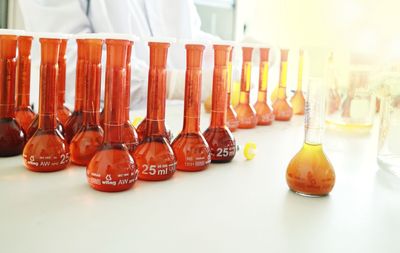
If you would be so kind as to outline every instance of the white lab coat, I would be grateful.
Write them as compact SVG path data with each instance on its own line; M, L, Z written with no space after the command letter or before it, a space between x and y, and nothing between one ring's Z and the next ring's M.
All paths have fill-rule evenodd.
M66 1L54 0L18 0L26 30L38 32L84 33L91 32L131 33L143 38L152 36L157 37L171 37L196 40L215 40L215 37L200 30L200 19L192 0L90 0L70 0ZM138 41L134 46L132 63L133 67L131 96L134 106L144 106L147 95L148 48L144 41ZM184 92L184 77L185 53L183 45L172 45L169 51L168 62L168 98L183 98ZM67 67L67 85L66 96L67 104L74 105L76 46L74 41L69 41L67 53L68 60ZM32 71L33 89L38 89L37 85L39 76L38 72L39 60L38 43L33 53ZM212 75L210 67L203 71L203 97L210 95ZM207 49L204 66L212 66L212 49Z

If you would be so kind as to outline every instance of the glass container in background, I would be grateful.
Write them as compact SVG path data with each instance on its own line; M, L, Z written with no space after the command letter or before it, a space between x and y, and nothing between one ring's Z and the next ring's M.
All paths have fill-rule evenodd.
M67 121L71 114L71 112L69 108L65 105L65 100L66 78L66 65L67 61L66 56L66 52L68 40L68 38L61 38L61 42L59 56L58 67L57 90L57 116L63 126L65 125Z
M350 56L350 64L348 72L348 80L341 83L337 73L337 70L334 61L334 55L330 55L330 61L328 71L328 85L327 110L326 122L333 127L342 127L368 130L372 127L376 110L376 99L373 90L373 77L372 75L374 67L373 63L374 59L372 56L358 53L352 53Z
M124 142L123 130L125 119L124 115L125 111L124 100L120 100L125 96L127 58L128 48L134 38L133 36L121 34L109 34L105 40L107 51L105 88L105 105L104 110L105 114L104 123L104 137L102 145L90 161L86 170L86 174L89 185L94 189L99 191L110 192L124 191L132 187L137 179L137 167Z
M299 152L294 156L287 167L286 178L289 188L293 191L301 195L308 196L323 196L330 193L335 183L335 173L331 163L327 158L323 150L322 143L322 139L324 130L325 122L324 118L326 101L325 96L326 91L325 70L328 56L323 49L310 49L308 52L310 56L310 72L307 93L305 123L305 138L303 146Z
M26 34L18 37L18 54L16 76L16 110L15 115L16 119L23 129L26 134L30 125L34 119L36 114L33 111L30 104L30 95L31 61L31 49L33 37L33 34Z
M229 129L233 132L238 128L239 122L237 116L238 116L231 102L232 82L232 64L233 48L230 52L229 57L228 67L227 88L227 118L226 123ZM210 110L211 112L211 107Z
M379 138L378 145L378 153L377 160L380 167L387 169L396 175L400 177L400 71L390 73L391 76L387 76L379 89L379 96L381 101L380 116Z
M300 48L299 55L298 75L297 84L297 88L295 92L290 101L293 109L293 114L298 115L304 115L305 103L305 99L304 97L302 88L303 84L303 75L304 55L304 51Z
M59 50L61 42L57 34L38 34L41 47L40 79L39 90L39 118L38 129L28 141L25 146L23 153L24 164L29 170L39 172L48 172L60 170L66 168L69 162L69 149L68 144L63 136L57 128L56 113L56 88L58 68L58 64Z
M15 92L16 70L16 61L17 43L18 35L22 33L22 31L4 29L0 29L0 157L12 156L21 154L25 143L25 134L22 128L15 118Z

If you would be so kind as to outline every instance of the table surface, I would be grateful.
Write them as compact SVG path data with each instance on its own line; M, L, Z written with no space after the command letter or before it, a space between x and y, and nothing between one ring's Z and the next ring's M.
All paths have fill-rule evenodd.
M285 179L286 166L295 153L300 149L304 136L303 117L295 116L291 122L275 122L270 126L236 132L235 136L239 145L254 140L258 147L256 159L246 161L241 151L229 164L212 164L206 171L191 173L177 171L171 180L160 182L148 182L138 181L131 190L118 193L103 193L91 189L86 182L85 168L71 165L67 170L51 173L35 173L23 168L22 157L0 158L0 252L175 252L376 252L400 252L399 234L400 224L400 179L377 166L376 159L377 135L376 127L368 134L356 134L329 130L325 133L324 148L336 171L336 184L331 194L323 198L308 198L297 195L289 191ZM182 123L182 103L167 105L167 123L175 133L180 131ZM209 114L202 114L201 126L204 131L209 122ZM144 116L144 111L132 113Z

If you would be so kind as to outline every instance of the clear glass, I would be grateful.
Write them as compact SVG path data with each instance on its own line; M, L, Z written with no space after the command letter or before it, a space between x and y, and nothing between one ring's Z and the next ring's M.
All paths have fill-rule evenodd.
M168 136L165 125L166 82L166 69L168 49L171 44L167 42L149 42L150 52L150 63L148 84L147 114L145 119L137 129L144 129L144 137L134 152L134 158L137 164L139 171L139 179L153 181L165 180L171 178L175 172L176 168L176 159L172 149L169 143Z
M252 57L253 47L242 47L243 57L241 79L241 83L239 103L234 110L236 110L239 123L238 127L244 129L248 129L256 127L257 121L256 112L254 108L250 103L251 76L252 61Z
M269 48L260 48L260 53L259 76L259 87L257 101L254 106L256 113L257 121L257 125L270 125L274 119L274 115L270 107L267 102L268 79L269 63Z
M103 142L103 130L100 126L99 116L100 112L100 92L101 80L102 66L101 62L102 58L102 53L103 39L84 39L85 43L87 43L87 57L88 61L87 72L87 82L84 82L85 98L82 113L83 111L83 123L71 141L70 145L71 159L72 162L79 165L86 166L95 154Z
M356 129L364 129L368 130L372 127L376 110L376 98L373 92L372 77L373 67L372 60L367 56L356 54L351 55L350 66L348 72L348 79L341 82L339 80L333 54L330 56L330 65L328 71L329 92L326 122L332 126Z
M308 196L323 196L330 193L335 183L335 173L332 165L324 153L322 145L322 137L324 129L325 101L325 88L323 78L310 78L307 95L305 122L305 139L304 144L300 151L293 157L288 166L286 174L287 184L291 190L301 195Z
M175 139L171 145L177 160L177 169L184 171L198 171L206 169L211 161L210 149L204 137L200 131L201 79L202 81L202 58L204 49L204 45L188 44L186 47L186 71L185 88L184 111L184 119L183 128L180 134Z
M227 85L227 118L226 123L231 132L235 132L239 125L238 116L231 102L232 81L232 60L233 50L232 48L229 55ZM209 111L210 112L211 111L211 107L210 106ZM211 101L210 99L210 103L211 105Z
M87 82L88 60L87 59L87 44L84 39L76 39L77 47L77 58L76 69L75 92L75 100L74 111L68 119L65 125L65 135L66 139L70 144L70 142L79 129L83 122L83 102L85 95L85 82Z
M16 68L16 61L17 39L17 35L3 35L0 30L0 157L12 156L21 154L25 143L25 134L22 128L15 118L15 90Z
M273 112L275 116L275 120L280 121L289 121L293 115L293 111L290 105L288 104L287 99L286 92L287 80L287 76L288 54L289 50L285 49L281 49L281 53L280 74L279 85L277 97L275 101L273 103Z
M68 144L65 139L56 127L56 87L58 67L58 59L61 40L53 38L40 38L41 48L40 82L39 97L39 124L37 130L27 143L23 151L24 164L29 170L39 172L48 172L60 170L66 168L69 162L69 149Z
M387 169L391 172L400 177L400 105L400 72L385 82L390 82L394 84L384 84L381 88L384 92L381 97L380 120L378 150L377 160L380 167Z
M126 96L125 92L127 68L126 64L127 60L128 48L131 42L127 40L111 39L106 39L107 55L106 70L105 103L104 139L102 145L90 161L86 170L87 179L90 186L95 190L107 192L112 192L123 191L129 189L133 186L137 179L138 174L136 165L125 144L123 136L124 114L125 107L120 98Z
M232 47L228 45L214 45L214 65L213 80L212 97L211 120L210 125L203 134L210 148L211 156L211 161L217 163L223 163L230 162L234 157L236 153L236 143L234 137L229 129L226 125L227 89L227 77L229 54L232 49Z
M57 116L62 125L65 126L66 123L71 114L71 112L69 108L65 105L65 99L66 77L66 49L67 47L68 39L61 39L61 43L60 48L58 66L59 66L58 70L57 85Z
M293 109L293 113L296 115L304 115L305 104L305 100L302 89L303 77L304 54L304 50L300 50L299 55L298 79L297 82L297 88L295 92L290 101Z
M33 111L30 104L30 84L31 62L31 49L33 37L31 36L18 36L18 52L16 82L16 110L15 115L16 119L23 129L25 133L27 132L29 127L36 115Z

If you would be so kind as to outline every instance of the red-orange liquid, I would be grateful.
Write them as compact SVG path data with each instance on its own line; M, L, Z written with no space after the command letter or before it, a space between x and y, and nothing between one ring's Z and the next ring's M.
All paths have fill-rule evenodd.
M58 66L57 89L57 117L64 127L66 123L71 114L71 112L69 108L65 106L65 96L66 74L66 57L67 39L61 39L61 42L59 54Z
M86 43L88 64L87 69L87 81L83 83L85 94L83 109L83 121L82 125L73 138L70 143L71 161L76 164L85 166L88 165L90 161L101 145L103 141L103 131L100 125L99 119L100 101L100 91L102 64L101 66L103 39L85 39L83 43Z
M273 112L267 103L259 101L257 101L254 105L254 107L256 111L257 121L257 125L271 125L273 121L275 116L274 116Z
M32 109L30 105L30 77L31 63L30 54L33 37L29 36L18 36L18 53L16 81L16 110L15 115L16 119L25 132L26 133L35 116L35 114Z
M147 133L146 127L148 123L146 122L148 122L147 118L146 118L141 121L141 122L138 126L136 130L136 131L138 135L138 139L139 143L143 141L143 140L146 135L146 131ZM172 131L164 124L165 130L165 134L162 135L167 139L168 143L171 143L173 136Z
M145 132L142 140L134 152L134 158L139 170L139 179L155 181L168 179L172 177L176 169L176 160L172 149L167 138L167 132L165 126L166 81L166 66L168 49L171 43L153 42L149 42L150 52L150 63L148 87L147 114L146 118L141 124L138 129L138 133L143 133L139 130L143 126Z
M293 110L292 109L286 100L287 99L279 99L279 98L274 102L273 107L273 111L275 118L275 120L282 121L289 121L291 118L293 114Z
M136 181L138 174L136 165L124 142L123 134L124 114L125 107L121 100L126 94L126 73L128 48L131 42L127 40L106 39L107 52L106 75L105 100L104 136L103 143L88 164L86 171L88 183L93 189L101 191L110 192L122 191L130 189Z
M15 119L15 89L16 67L16 59L17 39L16 35L0 35L0 157L17 155L20 154L25 143L25 135L22 128Z
M228 68L227 87L227 115L226 124L230 130L232 132L236 131L239 125L238 117L236 112L231 103L231 99L232 79L232 56L233 48L230 52L229 57ZM211 112L211 107L210 110Z
M315 196L320 196L327 195L333 189L335 182L335 173L331 164L323 152L322 145L313 145L305 143L303 147L290 162L287 169L286 178L288 184L291 190L301 194Z
M231 50L231 46L223 45L214 45L214 68L213 79L212 102L211 121L209 127L203 134L209 146L211 154L211 161L219 163L222 162L230 162L234 157L236 153L236 145L234 137L226 125L227 90L227 75L226 75L229 53Z
M204 46L203 45L189 44L186 47L186 56L187 61L185 85L184 116L184 124L181 132L171 145L177 160L177 169L184 171L198 171L206 169L211 161L210 151L207 143L200 131L200 116L201 80L202 76L201 71Z
M293 109L293 114L300 115L304 115L305 103L305 99L302 91L297 90L293 96L290 101Z
M250 96L251 78L251 74L252 56L253 48L249 47L242 47L243 54L243 58L241 80L241 86L239 102L235 109L239 123L238 127L244 129L248 129L256 127L257 123L257 119L256 114L254 107L250 103Z
M56 128L56 107L55 102L57 73L58 69L58 54L61 41L58 39L40 38L41 48L40 86L39 103L39 124L37 130L27 143L23 151L24 165L30 170L38 172L47 172L60 170L66 168L69 162L69 150L67 142L62 135Z
M37 113L34 118L28 129L27 134L26 132L27 139L30 139L35 133L38 129L39 125L39 116ZM56 127L59 133L65 138L65 129L60 120L56 116Z

